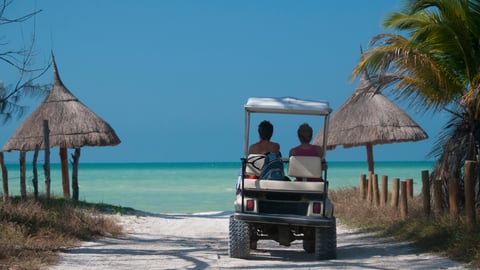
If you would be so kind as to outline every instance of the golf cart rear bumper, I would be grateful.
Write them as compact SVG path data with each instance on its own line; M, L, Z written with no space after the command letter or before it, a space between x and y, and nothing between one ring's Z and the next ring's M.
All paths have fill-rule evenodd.
M243 222L258 223L264 223L284 225L304 226L319 227L329 227L333 224L334 220L333 218L323 217L308 217L296 216L274 215L265 215L242 213L235 213L234 215L235 219L245 221Z

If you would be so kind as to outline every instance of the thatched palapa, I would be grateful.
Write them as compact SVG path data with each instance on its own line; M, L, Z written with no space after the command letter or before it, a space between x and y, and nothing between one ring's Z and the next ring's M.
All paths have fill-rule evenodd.
M78 184L77 179L78 161L80 154L80 148L84 146L113 146L119 144L120 140L111 126L82 103L66 88L60 78L53 54L52 59L54 70L54 82L51 90L47 96L35 111L27 117L4 146L4 151L18 150L21 151L21 164L23 161L22 153L29 151L41 149L45 149L45 134L44 121L48 121L48 130L49 148L58 146L60 149L60 159L62 167L62 179L64 194L66 198L70 198L69 185L67 148L75 148L75 154L73 157L73 172L72 176L73 198L78 201ZM46 192L48 198L49 196L49 185ZM48 177L46 176L46 182L50 183Z
M372 84L366 73L363 73L356 89L352 95L330 118L328 140L327 145L330 150L341 144L344 148L359 146L366 146L369 165L369 171L373 171L373 160L372 145L379 144L387 144L397 142L417 141L429 138L426 133L411 117L395 104L379 92ZM323 132L319 132L313 143L320 145L323 140Z
M82 103L64 86L61 80L54 60L53 59L54 75L54 83L52 88L48 95L34 112L27 117L4 146L4 151L18 150L21 151L29 151L34 150L36 145L39 145L40 149L44 149L43 124L43 120L48 120L50 132L50 147L56 146L70 148L77 148L85 146L112 146L120 144L120 140L111 126Z

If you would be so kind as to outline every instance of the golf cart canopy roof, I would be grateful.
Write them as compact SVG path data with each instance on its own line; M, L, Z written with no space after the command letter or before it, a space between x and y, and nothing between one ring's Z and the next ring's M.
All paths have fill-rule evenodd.
M329 106L329 103L325 101L308 100L304 100L291 97L271 98L273 97L263 98L253 97L248 99L247 103L245 105L245 111L249 112L270 113L302 114L311 115L329 115L332 110Z

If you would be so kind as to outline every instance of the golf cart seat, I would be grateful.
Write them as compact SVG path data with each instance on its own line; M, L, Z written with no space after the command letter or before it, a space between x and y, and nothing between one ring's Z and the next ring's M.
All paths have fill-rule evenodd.
M288 171L288 175L297 178L297 181L321 181L322 175L322 159L317 156L291 156L289 159Z

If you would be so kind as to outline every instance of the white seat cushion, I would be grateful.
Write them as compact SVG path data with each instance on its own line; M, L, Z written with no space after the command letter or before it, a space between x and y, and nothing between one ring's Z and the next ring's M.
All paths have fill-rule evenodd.
M288 175L290 176L302 178L322 178L322 161L320 157L316 156L291 156L289 159L288 171Z

